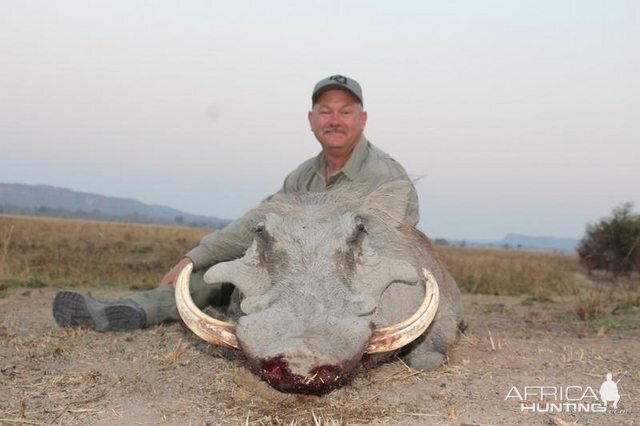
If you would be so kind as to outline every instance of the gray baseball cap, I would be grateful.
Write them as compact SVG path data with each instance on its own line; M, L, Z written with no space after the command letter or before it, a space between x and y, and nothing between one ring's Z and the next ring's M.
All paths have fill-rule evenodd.
M315 85L312 95L312 105L316 103L321 94L330 89L339 89L348 91L358 100L360 104L363 104L363 98L361 86L357 81L342 75L333 75L322 80Z

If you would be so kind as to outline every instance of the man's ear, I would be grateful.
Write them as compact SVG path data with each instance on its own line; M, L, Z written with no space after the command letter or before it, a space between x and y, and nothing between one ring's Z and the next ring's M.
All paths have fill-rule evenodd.
M363 111L361 115L361 125L363 132L365 128L368 116L367 111Z

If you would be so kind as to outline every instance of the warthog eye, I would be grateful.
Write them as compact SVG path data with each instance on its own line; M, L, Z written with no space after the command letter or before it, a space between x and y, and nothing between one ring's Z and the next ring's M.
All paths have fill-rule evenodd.
M360 240L365 233L366 235L366 228L364 224L362 223L358 223L354 229L352 235L349 237L348 242L350 243L354 243Z
M266 229L265 225L261 222L256 225L252 228L252 232L258 237L261 239L266 240L270 240L271 238L269 233Z

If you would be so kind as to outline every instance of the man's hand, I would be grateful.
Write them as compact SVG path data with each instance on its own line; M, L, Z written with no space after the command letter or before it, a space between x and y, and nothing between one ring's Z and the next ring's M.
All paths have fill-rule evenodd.
M192 260L187 257L185 257L168 272L162 279L159 283L158 287L166 286L169 285L175 287L176 281L180 272L181 272L183 268L189 264L193 263Z

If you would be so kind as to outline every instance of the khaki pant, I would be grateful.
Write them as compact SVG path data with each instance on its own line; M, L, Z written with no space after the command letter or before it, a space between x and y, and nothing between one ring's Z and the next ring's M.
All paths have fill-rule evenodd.
M128 298L140 306L146 314L147 326L153 325L165 322L179 321L181 318L176 307L175 296L175 290L173 286L164 286L138 293ZM229 302L234 286L230 284L206 284L203 279L204 271L191 274L190 282L190 290L191 296L195 304L198 308L203 309L208 306L219 307L224 307L228 306Z

